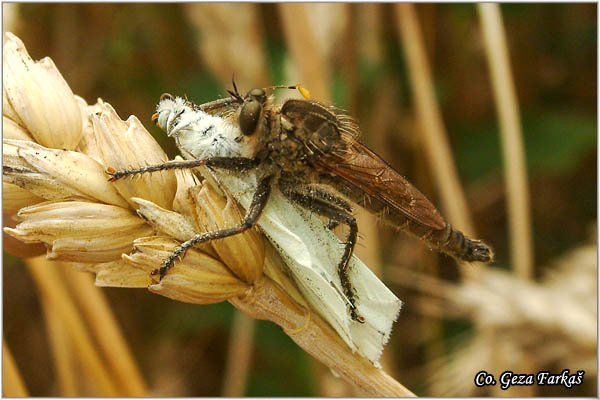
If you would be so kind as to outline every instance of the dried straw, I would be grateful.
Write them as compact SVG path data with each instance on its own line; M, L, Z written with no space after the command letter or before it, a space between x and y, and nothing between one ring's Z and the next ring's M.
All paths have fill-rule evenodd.
M222 397L241 397L245 395L253 347L253 338L255 330L255 320L243 313L236 310L233 322L231 329L226 366L223 382Z
M192 180L171 174L148 174L137 180L108 184L102 168L124 168L144 161L157 164L164 161L166 155L134 116L123 122L110 105L101 101L95 106L75 105L72 92L50 59L38 64L26 57L26 47L13 35L8 35L11 41L11 68L22 75L11 76L11 101L19 106L14 109L27 110L30 125L39 138L52 147L66 123L72 130L74 144L79 134L97 141L97 150L85 145L78 151L63 151L58 158L57 151L31 142L17 140L5 141L5 162L14 163L13 178L23 178L23 172L33 167L37 181L22 183L23 188L35 191L35 183L44 182L44 193L52 193L51 201L20 210L19 217L22 221L15 229L4 229L24 241L46 241L50 257L83 263L82 269L116 276L100 280L122 287L147 287L152 291L178 300L202 304L219 302L227 299L239 309L256 318L271 320L281 326L302 348L363 391L374 396L408 396L412 393L360 355L354 353L326 322L300 304L304 304L289 278L268 268L282 261L272 250L263 261L263 239L256 230L250 230L229 240L210 242L217 254L240 254L245 256L228 265L200 246L189 251L158 284L152 284L149 273L172 252L182 238L187 239L195 228L215 224L220 227L239 225L240 216L210 184L200 187ZM52 263L40 258L25 261L44 300L63 320L91 382L102 396L121 395L118 386L96 350L81 318L63 283L51 268ZM26 85L21 76L34 73L44 76L48 71L61 92L41 90ZM56 112L45 113L36 105L55 106L62 100L70 103L70 119ZM194 211L192 220L172 209L171 204L185 204ZM96 315L93 324L109 320L109 316ZM88 124L81 125L80 111ZM212 209L202 206L211 199ZM48 102L47 95L53 95L55 102ZM41 86L49 80L40 78L38 82ZM53 161L49 164L42 165L47 157ZM184 197L173 203L176 194ZM121 246L131 253L122 254ZM54 129L41 129L49 124ZM28 101L23 107L21 97ZM257 261L248 266L247 260Z
M60 314L51 309L49 303L46 299L42 299L41 303L45 322L55 366L60 389L60 395L64 397L74 397L79 395L77 384L78 379L74 363L73 352L73 344L69 337L69 333L65 326L64 321Z
M41 300L49 302L49 307L62 317L76 348L84 370L91 376L100 396L117 396L119 393L108 370L97 351L81 317L68 293L66 288L53 269L53 264L42 257L26 259L26 265L32 276L42 296Z
M421 32L414 5L404 3L395 5L397 21L404 50L410 74L410 80L413 91L417 116L422 129L422 137L429 161L433 171L436 184L440 191L441 200L450 221L464 232L470 236L474 236L474 228L455 167L451 150L440 111L435 96L430 66L428 62Z
M499 5L495 3L485 3L478 6L486 53L500 126L505 173L505 185L508 199L509 233L511 252L511 263L517 275L524 279L531 279L534 272L534 259L532 239L532 227L525 153L521 128L518 101L516 94L514 81L511 70L506 38Z
M325 57L318 47L314 33L309 28L311 23L308 17L306 8L311 5L299 3L283 3L278 5L279 12L282 20L282 26L288 48L290 52L293 65L297 68L301 81L308 87L315 98L325 102L330 102L331 97L330 93L329 76L329 71Z
M327 46L323 50L318 44L326 42L330 45L335 39L334 35L330 34L317 37L318 25L330 25L331 19L341 21L348 20L347 15L350 15L352 5L329 5L329 12L315 12L325 5L315 4L286 3L278 5L286 42L291 54L291 61L293 66L298 72L300 81L309 87L314 98L325 103L331 102L330 87L331 59L327 51L332 46ZM357 210L356 214L357 220L361 233L361 237L370 238L368 243L364 242L357 247L356 252L373 269L380 274L378 246L376 238L377 234L376 219L363 210ZM353 392L340 393L338 385L328 377L321 376L317 379L320 384L320 393L325 396L331 393L343 396L351 396ZM318 375L330 373L319 368L314 368ZM354 27L347 25L346 32ZM345 54L347 63L349 54ZM346 44L346 48L352 44Z
M198 39L198 48L200 55L207 65L224 86L228 88L233 75L241 88L246 88L269 85L267 62L265 54L263 32L259 16L258 4L237 4L208 3L204 4L186 4L187 11L186 16L199 32ZM250 358L254 348L253 337L255 321L236 310L234 321L231 330L222 393L226 397L241 397L245 392L249 374Z
M597 375L596 361L597 357L597 244L588 244L573 250L543 269L548 272L541 281L524 280L511 273L490 268L482 270L477 280L467 280L457 286L423 275L394 269L393 279L399 283L418 288L430 300L435 297L445 301L446 310L439 312L441 318L446 318L449 312L471 319L477 329L471 334L463 336L452 346L455 350L447 355L427 364L427 368L435 372L429 376L430 394L437 396L461 395L466 396L483 394L471 383L475 372L483 369L498 376L502 371L543 371L558 365L570 368L572 373L582 369L586 371L586 380ZM504 395L517 396L532 394L529 389L513 388Z
M5 340L3 340L3 354L2 358L3 370L2 379L3 377L3 396L8 397L28 397L29 395L26 387L22 379L17 366L7 345Z
M143 397L148 395L148 390L121 330L102 291L94 285L94 278L87 274L83 274L70 268L65 268L64 274L72 293L82 308L83 314L90 324L91 330L99 344L110 367L110 370L118 383L123 393L128 396Z
M332 328L317 315L308 311L291 300L287 293L269 279L263 279L254 286L254 290L245 297L230 299L231 303L241 310L256 318L270 320L280 325L296 343L327 366L334 366L335 372L369 395L387 397L414 397L413 393L380 369L374 367L369 361L350 352L347 346ZM282 313L282 306L286 311Z
M184 5L186 11L185 15L192 25L198 32L198 47L200 58L225 85L229 85L234 74L239 87L249 89L248 85L254 87L261 85L268 86L268 71L265 53L262 26L260 22L258 4L248 3L231 4L227 3L189 3Z

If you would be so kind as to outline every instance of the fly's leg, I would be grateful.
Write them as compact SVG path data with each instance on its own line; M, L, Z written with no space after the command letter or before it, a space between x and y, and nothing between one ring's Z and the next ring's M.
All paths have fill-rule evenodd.
M108 168L105 172L111 176L108 181L115 181L119 179L137 174L148 173L165 170L176 169L186 169L204 166L220 168L237 171L241 172L256 167L258 163L253 159L238 157L214 157L203 160L171 160L161 164L142 167L135 169L126 169L117 171L112 168Z
M217 239L221 239L241 233L253 227L256 223L266 205L271 192L271 175L261 180L254 195L246 216L244 222L239 226L198 234L189 240L183 243L175 250L171 256L162 263L161 267L152 271L150 275L159 275L160 280L173 265L176 259L192 247L198 244Z
M352 212L352 208L348 202L323 190L317 186L308 186L305 191L306 191L308 196L314 197L336 206L350 213ZM326 226L329 230L333 230L338 226L340 222L332 219L331 218Z
M338 265L338 274L345 294L349 301L350 315L353 320L362 323L365 321L364 317L357 313L354 290L350 281L348 271L348 264L354 249L357 238L358 229L356 219L347 211L322 199L305 194L300 193L290 188L280 187L283 194L289 199L299 205L322 216L326 217L338 223L343 223L349 226L349 233L345 244L344 251L340 262ZM336 197L327 193L328 197ZM341 202L345 201L335 198Z
M328 230L334 230L339 224L339 222L334 220L330 219L326 226Z
M352 212L352 208L348 202L326 191L325 191L318 187L314 186L309 186L306 190L308 196L312 197L317 198L326 202L334 205L350 213Z

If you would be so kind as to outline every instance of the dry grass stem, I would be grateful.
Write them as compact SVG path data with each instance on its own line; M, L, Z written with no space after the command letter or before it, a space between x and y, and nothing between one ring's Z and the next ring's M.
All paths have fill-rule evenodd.
M310 15L314 8L321 6L316 4L287 3L278 4L278 9L282 22L282 27L287 46L290 53L290 59L287 78L296 79L301 82L308 82L313 97L327 103L331 101L330 82L327 53L326 49L319 47L319 39L324 42L330 39L325 37L317 38L316 26L321 18L327 18L327 13L323 13L315 18ZM320 378L316 380L321 383L318 394L323 395L331 391L325 386L329 380ZM313 364L313 370L318 374L324 371ZM328 25L325 20L323 26Z
M331 373L326 366L317 362L312 363L312 373L313 379L317 382L319 389L319 396L327 398L344 397L352 397L350 398L358 397L363 393L356 388L348 386L345 381Z
M224 84L229 85L234 74L240 88L260 87L269 85L267 63L265 57L263 30L259 22L259 4L247 3L228 4L224 3L211 3L195 4L185 4L186 16L194 27L198 30L199 53L202 59L219 79Z
M118 382L122 391L126 396L139 397L144 397L148 395L148 389L134 360L130 350L106 299L101 290L94 286L94 279L87 274L83 274L67 267L64 273L71 290L81 307L83 314L88 321L96 339L102 349L111 371Z
M441 114L436 100L432 77L415 8L412 4L405 3L395 5L397 21L409 71L410 80L414 95L417 118L421 127L421 132L429 163L432 167L436 184L440 191L441 201L451 223L458 227L467 235L474 236L474 229L454 163L451 150L445 130Z
M294 65L298 67L299 80L303 82L310 82L310 90L314 98L327 102L331 100L329 81L329 77L326 66L327 62L323 53L319 48L312 30L306 28L311 26L306 8L311 6L310 4L294 3L283 3L278 5L279 13L282 20L282 26L289 51Z
M255 320L240 311L236 311L231 329L230 337L228 345L228 352L226 364L226 369L223 380L222 397L242 397L246 392L246 388L251 361L252 353L254 348L253 343L253 339L256 325Z
M353 5L343 4L279 4L279 11L288 49L290 50L292 65L297 68L299 75L299 81L305 82L310 85L310 89L314 98L325 103L331 102L331 87L330 76L326 71L330 70L332 52L336 46L343 46L347 50L355 45L348 38L356 28L350 24ZM368 264L379 275L381 274L377 236L376 217L359 208L356 213L357 221L361 231L361 238L369 238L369 242L361 242L356 249L356 254ZM339 393L337 385L333 384L331 390L326 387L331 380L323 377L317 380L322 383L321 394L335 393L348 396L354 393ZM356 73L356 66L350 66L346 63L349 78ZM351 55L354 51L345 51L346 62L353 59ZM330 373L317 367L317 373ZM354 77L354 90L358 83ZM357 98L350 94L349 98Z
M505 184L508 201L509 233L511 252L511 264L518 276L524 279L532 279L534 271L534 260L532 236L532 226L525 152L521 128L518 101L510 65L510 59L499 5L495 3L477 4L479 12L486 53L497 111L499 119L503 158L505 171Z
M360 355L354 353L330 326L307 308L295 285L278 267L282 262L280 257L256 230L189 249L160 281L151 278L150 273L172 254L181 243L197 233L239 225L242 215L236 204L207 182L200 185L189 171L166 171L108 183L104 169L128 169L166 161L166 155L135 116L123 121L109 104L101 101L91 107L67 90L53 94L47 105L43 98L48 92L22 82L23 73L4 77L12 80L4 94L4 102L14 111L12 120L35 138L56 146L57 141L50 136L62 124L69 127L79 126L70 133L78 141L72 150L51 149L29 140L4 139L4 180L45 200L16 211L17 226L3 230L21 241L46 245L48 258L69 261L76 269L95 273L98 286L141 287L176 300L199 304L215 303L227 300L249 315L276 322L306 351L365 392L374 396L402 396L413 394ZM101 396L128 395L144 395L147 391L104 300L91 287L89 278L69 274L68 277L108 359L105 365L63 283L45 259L27 259L27 265L43 298L62 320L83 363L83 369ZM32 63L22 42L13 35L7 34L10 45L5 47L5 56L16 71L21 58ZM76 104L78 115L64 115L58 120L52 119L66 102ZM48 86L61 87L63 81L57 69L48 71ZM32 121L28 126L22 121L27 118ZM35 109L40 103L46 107Z
M396 271L395 281L404 285L410 284L420 289L429 301L434 295L444 300L445 309L436 312L440 318L453 314L471 319L477 328L472 336L462 337L453 347L457 350L430 363L427 367L436 372L430 378L431 394L437 396L469 395L483 395L472 383L473 371L485 370L497 376L505 370L550 370L557 363L572 371L585 370L585 378L597 376L597 258L596 243L580 247L570 252L542 270L551 271L538 282L522 279L511 273L488 268L481 271L477 280L467 280L459 285L448 284L420 274L407 274ZM533 394L528 390L512 387L506 394L515 396Z
M379 397L414 397L413 393L388 375L381 369L376 368L366 359L348 351L347 346L332 328L317 315L308 311L296 303L274 283L270 279L264 278L255 284L252 291L245 297L230 299L231 303L241 310L256 318L273 321L283 328L297 344L310 354L331 368L348 381L353 383L357 388L372 396Z
M2 362L3 368L2 381L3 379L2 392L3 396L8 397L28 397L29 394L20 374L11 352L4 340L3 341L3 345Z
M50 307L63 318L66 327L70 334L84 369L96 387L97 395L104 396L117 396L119 393L107 367L98 353L81 317L66 288L50 262L42 257L26 259L26 264L42 296L42 301L48 301Z
M73 346L61 315L55 312L51 309L49 301L42 297L41 302L46 328L48 335L60 390L60 395L64 397L74 397L79 395L77 384L78 379L75 364L75 359L73 355Z

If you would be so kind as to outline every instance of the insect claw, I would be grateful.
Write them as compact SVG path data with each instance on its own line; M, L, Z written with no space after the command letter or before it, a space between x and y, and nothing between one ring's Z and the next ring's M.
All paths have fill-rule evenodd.
M117 172L114 168L110 167L108 167L104 172L108 175L110 175L110 177L108 180L109 182L113 182L120 178L116 176Z

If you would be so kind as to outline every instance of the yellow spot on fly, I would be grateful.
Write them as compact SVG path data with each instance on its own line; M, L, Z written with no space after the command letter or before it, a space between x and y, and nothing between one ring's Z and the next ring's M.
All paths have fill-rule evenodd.
M310 91L301 85L297 85L297 88L298 90L305 99L310 99L311 96Z

